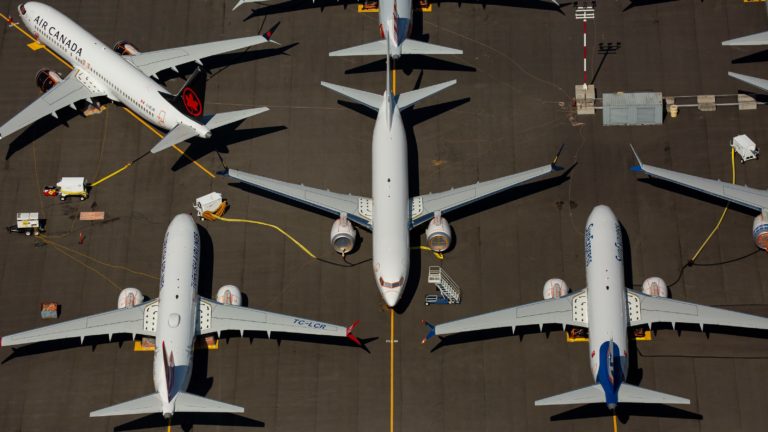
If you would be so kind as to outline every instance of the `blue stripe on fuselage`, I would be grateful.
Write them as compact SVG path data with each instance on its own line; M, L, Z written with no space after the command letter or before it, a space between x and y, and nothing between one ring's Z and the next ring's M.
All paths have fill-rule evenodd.
M618 402L618 394L619 388L624 380L621 364L621 358L618 345L613 344L613 368L611 368L608 353L610 342L606 341L600 346L599 353L599 367L597 377L597 381L603 389L605 394L606 404L615 406ZM613 376L613 384L610 378L611 372Z

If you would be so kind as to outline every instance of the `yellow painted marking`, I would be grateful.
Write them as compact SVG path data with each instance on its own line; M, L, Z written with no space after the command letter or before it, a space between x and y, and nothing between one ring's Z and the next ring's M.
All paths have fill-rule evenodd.
M172 421L169 417L168 424L167 432L171 432L171 421Z
M394 309L390 309L390 432L394 432L394 349L395 341L394 337L395 319Z
M396 68L394 58L392 61L392 94L395 95L397 94L396 89Z
M368 7L367 8L365 4L359 4L358 7L357 12L360 13L378 13L379 9L375 7Z
M613 428L614 432L617 432L617 417L615 413L613 416Z
M34 51L45 48L45 45L42 44L37 41L30 42L32 43L27 44L27 47Z
M227 218L223 217L210 212L205 212L203 215L206 220L220 220L226 222L235 222L253 224L263 226L274 229L282 234L294 243L299 248L313 259L317 259L318 258L301 243L281 228L279 226L264 222L254 220Z
M421 12L428 12L426 13L432 12L432 4L430 4L426 7L421 7L419 8ZM766 0L762 0L764 1Z
M693 263L698 257L713 236L719 229L724 218L729 208L730 202L726 202L726 204L720 217L717 223L713 229L690 260L689 263ZM732 179L732 184L735 184L735 150L732 146L731 151Z
M767 0L743 0L744 3L759 3L764 2Z

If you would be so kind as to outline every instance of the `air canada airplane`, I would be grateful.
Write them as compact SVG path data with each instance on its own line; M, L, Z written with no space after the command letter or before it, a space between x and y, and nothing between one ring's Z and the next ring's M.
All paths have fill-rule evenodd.
M622 235L622 227L609 207L600 204L593 209L587 220L584 239L587 285L585 289L569 294L567 285L561 279L550 279L545 283L543 291L544 301L519 306L436 325L425 323L430 329L422 344L432 336L508 327L514 332L517 327L554 325L585 327L589 329L589 355L592 374L595 384L586 387L536 401L535 406L552 405L604 403L612 410L620 403L689 404L687 399L626 384L628 369L628 326L632 327L657 323L682 323L699 325L703 331L705 325L725 326L767 330L768 326L767 318L669 299L667 286L661 278L651 277L644 281L641 293L625 287Z
M187 214L179 214L171 222L166 232L163 244L159 297L145 302L142 294L137 288L126 288L119 294L117 310L81 318L7 336L0 338L0 347L71 338L81 338L99 335L127 334L154 337L156 341L153 369L154 384L156 392L133 400L91 412L90 417L160 413L168 419L176 412L242 413L243 408L194 395L186 392L191 376L194 343L197 337L229 331L249 331L290 333L348 338L359 345L360 341L351 333L357 323L347 328L310 319L289 316L240 306L242 297L239 288L227 284L218 290L216 301L200 297L197 292L200 263L200 236L192 217Z
M379 56L390 55L396 59L403 55L409 54L428 55L449 55L462 54L462 50L455 49L410 39L412 27L413 0L378 0L378 15L380 40L349 48L331 52L329 56L366 56L375 55ZM246 3L262 3L270 0L239 0L232 10ZM557 0L539 0L549 2L559 6Z
M762 250L768 250L768 191L749 187L745 185L738 185L720 181L703 178L645 164L641 161L634 148L630 146L638 163L630 169L634 171L643 172L652 178L656 178L671 182L748 208L760 213L753 219L752 234L755 245Z
M199 67L176 96L152 79L160 72L169 69L176 71L177 66L193 62L201 65L204 58L268 42L272 34L272 30L262 35L142 53L128 42L118 42L112 50L73 21L50 6L37 2L28 2L18 6L18 11L24 24L36 39L72 65L74 69L64 78L52 71L44 69L38 73L37 82L44 94L0 127L0 139L9 135L48 115L58 118L58 111L67 107L76 109L76 104L84 100L93 105L94 99L106 97L129 108L146 121L170 132L152 149L154 153L194 137L210 138L212 130L267 111L265 107L208 115L203 114L205 91L205 75Z
M373 232L373 267L376 284L387 306L394 307L401 298L410 267L409 231L429 221L426 233L428 246L434 251L442 252L449 248L452 239L451 228L443 214L554 171L554 163L519 173L443 192L410 198L408 194L408 177L407 142L401 112L425 98L455 84L455 80L400 94L394 95L391 88L390 57L386 56L387 73L386 91L381 95L323 82L321 85L378 112L374 127L372 142L372 198L343 194L289 183L231 169L221 173L253 187L284 197L299 204L313 207L338 217L331 229L330 243L338 253L346 254L354 248L357 234L352 222Z

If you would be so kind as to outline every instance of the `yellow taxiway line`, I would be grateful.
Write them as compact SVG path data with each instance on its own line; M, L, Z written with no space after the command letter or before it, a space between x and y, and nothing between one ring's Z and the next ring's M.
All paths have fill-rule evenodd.
M390 432L394 432L394 352L395 338L394 340L395 317L394 309L390 308L390 429L389 427Z

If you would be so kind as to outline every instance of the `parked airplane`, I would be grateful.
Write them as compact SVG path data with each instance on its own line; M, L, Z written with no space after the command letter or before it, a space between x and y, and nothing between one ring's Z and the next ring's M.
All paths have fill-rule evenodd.
M649 177L662 179L697 191L712 196L761 212L754 218L752 230L753 239L757 247L764 250L768 250L768 191L720 181L707 179L674 171L643 164L634 148L630 145L638 164L632 167L632 170L646 173Z
M378 112L372 139L372 198L341 194L272 179L231 169L220 173L257 188L282 196L300 204L307 205L339 217L332 226L330 240L335 250L343 255L354 249L357 233L351 221L373 232L373 268L377 286L387 305L394 307L401 297L409 269L409 231L429 221L426 231L427 242L432 251L441 252L449 248L452 238L450 225L443 214L554 171L554 163L520 173L443 192L408 198L408 180L407 141L400 111L454 84L455 80L397 95L392 94L390 78L390 61L387 55L387 79L385 92L380 95L324 82L321 85Z
M64 79L58 73L45 69L38 72L37 83L44 94L34 102L0 127L0 139L9 135L48 115L58 118L57 111L67 107L76 108L75 104L84 100L95 105L94 99L106 97L129 108L149 123L170 131L152 150L154 153L194 137L209 138L215 129L267 111L265 107L208 115L203 115L205 91L205 74L198 68L177 95L171 95L166 88L150 78L167 69L177 71L177 66L193 62L202 65L201 59L239 49L268 42L274 29L262 35L142 53L127 41L121 41L110 49L76 23L50 6L37 2L27 2L17 7L23 23L40 43L44 44L75 67Z
M768 31L745 36L721 42L723 46L757 46L768 45ZM730 72L727 74L734 78L761 89L768 92L768 80L753 77L746 75ZM766 6L768 9L768 4Z
M609 409L614 409L618 403L690 404L687 399L637 387L626 383L628 364L627 326L631 327L664 322L698 324L703 331L705 325L768 329L768 318L761 317L669 299L667 286L661 278L652 277L644 281L641 293L624 287L624 259L621 226L611 209L603 204L594 208L587 221L585 231L585 252L587 287L579 292L570 294L566 283L560 279L550 279L545 283L543 291L544 301L501 310L438 325L425 324L431 329L421 343L436 335L440 335L497 328L511 327L512 331L521 326L553 324L588 328L591 371L596 384L536 401L536 406L573 404L606 403Z
M171 222L166 232L163 244L159 297L145 302L143 294L137 288L126 288L119 294L117 310L72 320L0 338L0 347L70 338L81 338L98 335L128 334L154 337L156 341L153 369L154 384L156 392L143 397L91 412L90 417L158 413L169 419L175 412L198 412L241 413L243 408L198 396L186 392L191 376L194 342L197 337L227 331L239 331L241 335L246 331L277 332L346 337L356 343L361 344L351 332L358 322L347 328L314 320L284 315L240 306L242 298L239 288L227 284L218 290L216 302L197 295L200 260L200 236L192 217L187 214L179 214Z
M379 56L390 55L396 59L405 54L432 55L446 55L463 54L462 50L455 49L410 39L412 27L412 16L414 8L413 0L378 0L378 15L380 40L345 49L334 51L328 55L333 56L364 56L375 55ZM239 0L233 10L245 3L262 3L270 0ZM553 3L559 7L557 0L540 0Z

